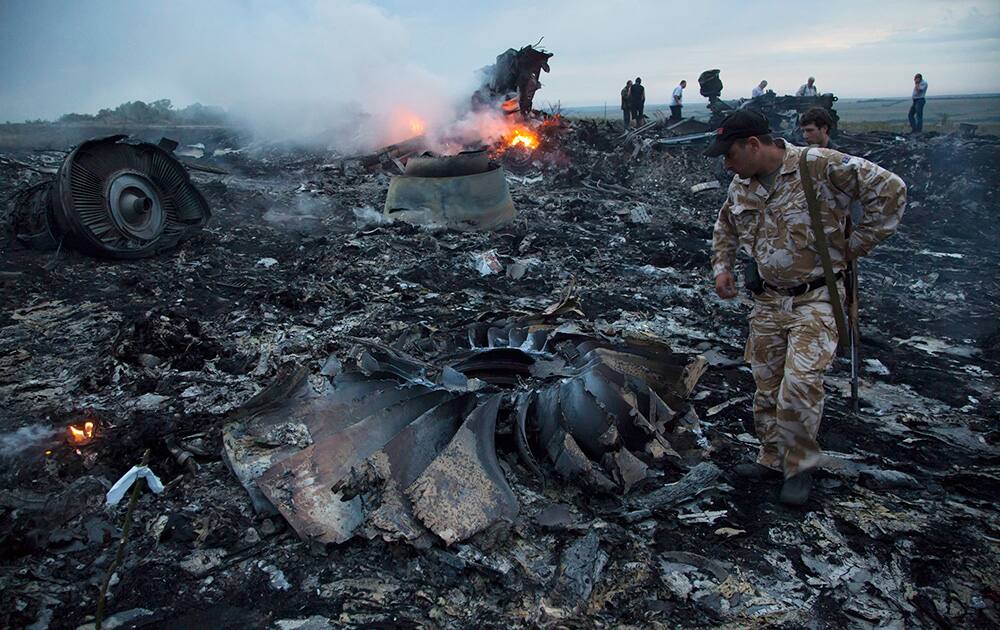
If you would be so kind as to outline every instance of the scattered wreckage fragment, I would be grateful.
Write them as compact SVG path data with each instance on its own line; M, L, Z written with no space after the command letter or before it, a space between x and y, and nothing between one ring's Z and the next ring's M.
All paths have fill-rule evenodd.
M719 68L703 71L699 77L700 94L710 100L707 107L712 113L709 125L713 128L718 127L723 119L737 109L750 109L758 111L766 116L774 131L786 130L796 133L799 115L814 107L820 107L828 111L833 121L832 134L836 134L839 117L832 104L839 99L831 93L826 93L815 96L796 96L792 95L778 96L771 89L759 96L749 99L727 102L720 99L723 87Z
M362 167L371 168L379 166L393 167L399 172L404 172L403 160L427 151L428 147L428 139L423 133L403 141L383 147L376 152L354 158Z
M542 476L549 466L566 479L607 492L627 492L652 474L651 467L684 470L701 456L697 418L684 401L706 367L702 359L691 361L652 341L612 341L582 333L576 326L520 325L504 322L477 325L469 330L469 348L446 359L442 367L431 366L382 347L363 352L356 369L314 382L303 369L285 371L276 383L246 404L224 431L225 458L261 513L280 512L303 538L323 543L342 543L358 533L425 546L438 539L450 545L517 516L520 507L496 454L494 435L500 422L513 433L518 455L529 470Z
M723 85L718 68L703 71L698 79L700 94L710 100L706 108L712 113L707 123L689 117L672 123L665 119L653 119L635 129L628 130L616 140L616 144L631 149L633 158L650 146L659 148L710 142L725 118L740 109L748 109L760 112L767 118L774 134L800 143L801 137L798 123L800 115L815 107L826 109L833 121L831 134L836 135L839 116L832 106L838 98L830 93L813 96L777 96L772 90L756 98L727 101L721 99ZM655 133L660 134L660 139L643 138Z
M525 46L518 50L512 48L497 56L495 64L481 69L483 84L472 96L473 107L491 107L500 102L507 114L519 111L523 116L527 116L533 111L533 97L541 86L540 77L542 71L550 72L549 60L554 54L536 47L538 44Z
M90 255L118 259L134 259L152 256L177 245L205 225L211 213L207 201L191 182L184 166L161 147L150 143L126 141L127 136L116 135L82 143L68 155L56 174L55 179L34 187L21 203L16 224L19 240L38 249L54 249L63 243Z
M384 214L388 217L422 225L442 225L462 230L490 230L510 221L517 215L503 168L489 160L485 150L463 152L453 156L436 156L426 155L410 158L406 165L404 175L392 176L384 207Z

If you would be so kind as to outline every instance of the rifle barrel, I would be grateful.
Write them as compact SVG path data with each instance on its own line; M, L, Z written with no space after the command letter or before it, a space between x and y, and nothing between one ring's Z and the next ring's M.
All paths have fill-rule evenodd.
M851 364L851 398L853 411L859 411L859 376L860 364L859 357L860 333L858 315L858 268L857 261L851 261L848 266L848 278L850 282L850 286L846 292L848 301L848 321L850 338Z

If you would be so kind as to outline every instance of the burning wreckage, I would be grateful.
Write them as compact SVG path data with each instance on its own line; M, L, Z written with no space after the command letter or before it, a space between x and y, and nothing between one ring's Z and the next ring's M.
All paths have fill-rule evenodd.
M383 624L462 626L490 619L497 625L789 626L816 623L861 628L998 625L998 539L997 286L980 272L1000 255L991 222L1000 183L997 139L930 134L922 139L842 132L844 150L882 163L910 181L911 208L896 240L863 266L864 338L861 412L832 395L820 438L831 460L807 510L790 510L773 502L776 484L731 476L732 466L753 456L751 380L741 360L746 306L718 301L707 284L707 238L726 189L687 128L659 120L624 137L610 124L515 110L497 141L446 156L428 155L426 139L414 138L361 158L262 145L234 148L224 133L198 157L177 155L172 146L115 137L83 144L69 154L48 150L0 153L9 239L0 276L5 296L0 344L0 394L6 400L0 509L0 620L7 627L79 627L106 592L105 627L177 626L326 627ZM112 508L104 495L123 472L129 481L145 475L158 494L138 490ZM509 102L523 81L509 50L492 103ZM845 366L837 365L828 381L835 394L849 389Z
M539 44L526 46L518 50L509 49L497 57L494 65L485 67L480 71L483 85L472 95L472 104L474 108L493 108L497 102L502 102L503 110L509 114L516 111L526 118L532 115L534 108L534 95L541 86L540 76L542 72L550 72L549 60L554 54L537 47Z

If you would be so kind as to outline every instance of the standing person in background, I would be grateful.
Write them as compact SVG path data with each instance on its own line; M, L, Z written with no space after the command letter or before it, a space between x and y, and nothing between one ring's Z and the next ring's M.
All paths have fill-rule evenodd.
M753 88L751 98L755 98L763 95L768 84L767 80L762 80L757 86Z
M814 97L818 95L818 89L815 85L815 77L809 77L806 84L802 84L796 93L796 96L801 97Z
M627 131L630 126L631 116L631 107L630 94L633 83L632 80L628 80L625 86L621 91L621 108L623 112L623 118L624 130Z
M834 127L834 120L824 107L813 107L803 114L799 121L799 127L805 143L811 146L834 150L840 149L832 140L830 135ZM853 227L858 225L862 217L862 206L856 201L851 204L850 214Z
M799 124L804 140L808 145L831 149L838 149L834 145L830 137L834 122L827 110L821 107L813 107L804 113L799 120Z
M630 91L630 101L632 109L632 116L635 122L637 128L643 124L644 114L643 112L645 100L645 94L643 85L640 77L637 77Z
M686 80L681 80L678 86L674 88L670 107L671 113L670 119L673 121L679 121L682 117L682 107L683 91L686 87L687 83Z
M918 133L922 132L923 124L923 112L926 100L926 94L928 87L928 83L923 79L922 74L919 73L914 76L914 87L912 93L912 104L908 114L908 118L911 129L911 133Z

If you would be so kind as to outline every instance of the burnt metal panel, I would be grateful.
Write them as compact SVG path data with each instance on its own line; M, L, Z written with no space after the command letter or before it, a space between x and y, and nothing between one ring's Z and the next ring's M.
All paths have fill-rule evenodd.
M586 392L583 380L575 377L560 384L560 406L562 413L562 426L580 445L591 459L599 460L611 445L607 443L608 432L613 426L607 413L597 405L592 396Z
M448 397L447 392L439 390L428 392L393 405L371 415L324 440L308 447L272 467L257 480L258 487L292 525L301 537L323 543L340 543L349 539L362 521L363 515L361 500L357 497L342 501L342 492L335 492L331 489L344 479L353 468L385 444L416 417Z
M512 521L518 512L518 503L496 459L494 435L500 400L500 395L491 395L470 414L447 447L406 490L418 518L448 545L467 538L500 520Z
M476 398L474 394L463 394L437 405L417 418L403 429L381 449L368 458L358 469L352 483L363 498L368 527L372 535L379 535L388 540L401 539L416 541L429 536L428 531L414 515L410 501L404 492L448 445L475 404Z
M532 472L539 477L545 477L530 448L527 433L527 420L529 409L533 404L535 396L533 392L523 392L518 395L515 410L515 440L519 455L521 459Z
M470 175L486 172L490 169L489 157L485 149L465 151L449 156L424 155L411 157L406 163L405 175L415 177L450 177Z
M490 230L509 222L516 216L516 210L510 194L504 170L498 167L485 172L449 177L418 177L406 175L392 177L384 206L384 215L411 223L443 225L461 230Z

